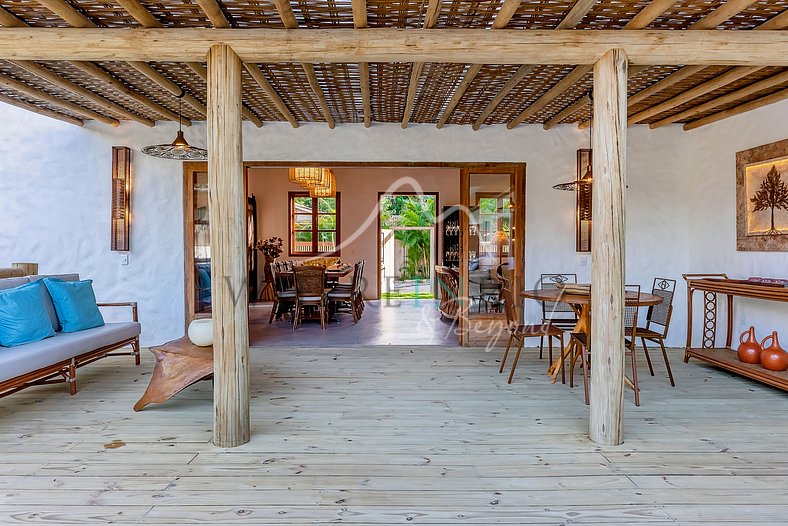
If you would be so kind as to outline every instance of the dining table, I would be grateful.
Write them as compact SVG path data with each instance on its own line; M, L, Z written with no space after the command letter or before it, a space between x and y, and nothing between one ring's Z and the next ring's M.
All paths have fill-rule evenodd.
M582 333L586 335L586 341L590 342L591 316L591 294L567 292L559 288L546 288L521 291L520 297L545 302L559 302L569 304L577 316L577 321L571 332L576 333ZM645 292L625 291L625 301L627 305L636 305L640 307L659 305L664 300L661 296ZM571 356L576 344L570 337L566 343L564 348L557 359L549 367L547 374L551 379L551 383L555 383L558 374L563 368L567 358ZM626 383L631 384L631 380Z
M340 266L332 266L326 268L326 281L335 281L340 278L348 276L353 270L353 265L342 265ZM292 270L283 271L277 272L277 275L280 276L292 278L294 276L294 272Z

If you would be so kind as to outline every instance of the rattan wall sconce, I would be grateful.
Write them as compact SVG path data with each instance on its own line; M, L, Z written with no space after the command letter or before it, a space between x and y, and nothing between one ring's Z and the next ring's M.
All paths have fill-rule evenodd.
M130 198L131 172L131 151L129 147L112 147L112 193L111 216L111 251L130 251L130 210L129 206Z
M592 175L592 149L579 149L577 152L577 173L576 212L577 216L576 223L576 252L591 252L591 247L592 201L592 192L593 188Z

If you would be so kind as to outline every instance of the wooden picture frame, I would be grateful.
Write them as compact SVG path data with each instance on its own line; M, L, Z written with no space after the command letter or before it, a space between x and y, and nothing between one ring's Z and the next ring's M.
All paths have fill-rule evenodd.
M788 251L788 139L779 141L742 151L736 153L736 217L737 251Z

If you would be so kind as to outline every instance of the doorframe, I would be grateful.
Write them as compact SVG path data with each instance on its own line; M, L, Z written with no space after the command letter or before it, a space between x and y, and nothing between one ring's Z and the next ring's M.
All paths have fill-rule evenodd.
M373 167L396 168L460 168L460 203L467 201L469 175L471 170L478 172L484 171L499 172L507 168L520 173L522 201L523 205L521 209L523 242L517 250L522 250L523 271L524 273L525 196L526 162L406 162L372 161L368 162L348 161L243 161L243 169L246 191L248 196L248 169L258 167L268 168L277 167ZM185 161L182 166L183 187L184 247L184 277L185 329L195 317L206 317L204 314L195 316L194 312L193 235L193 218L190 207L191 199L189 183L194 172L207 170L207 161ZM460 345L465 345L466 315L463 306L466 302L461 299L467 288L467 258L464 253L467 242L467 218L460 242L460 300L461 305L459 321Z
M385 196L395 196L399 195L412 196L419 195L434 196L435 200L435 204L433 231L433 237L435 244L435 253L431 255L431 259L430 263L433 268L437 263L437 256L441 249L439 245L441 242L438 238L438 224L437 220L440 209L440 192L421 192L409 191L383 192L379 191L376 203L378 209L376 227L377 262L376 267L377 290L378 288L377 299L381 300L382 289L381 242L380 238L381 226L381 210L380 206L381 198ZM431 279L431 286L435 294L435 286L434 279ZM434 276L434 269L430 275Z

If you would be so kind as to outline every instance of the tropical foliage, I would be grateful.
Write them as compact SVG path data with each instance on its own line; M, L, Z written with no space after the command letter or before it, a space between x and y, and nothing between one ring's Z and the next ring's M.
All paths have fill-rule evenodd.
M435 217L435 196L423 196L396 195L382 199L381 218L381 228L390 229L396 227L433 227ZM428 280L430 275L430 243L432 232L423 230L395 230L395 239L400 241L405 250L405 260L400 270L401 277L406 280L415 279L423 279Z

